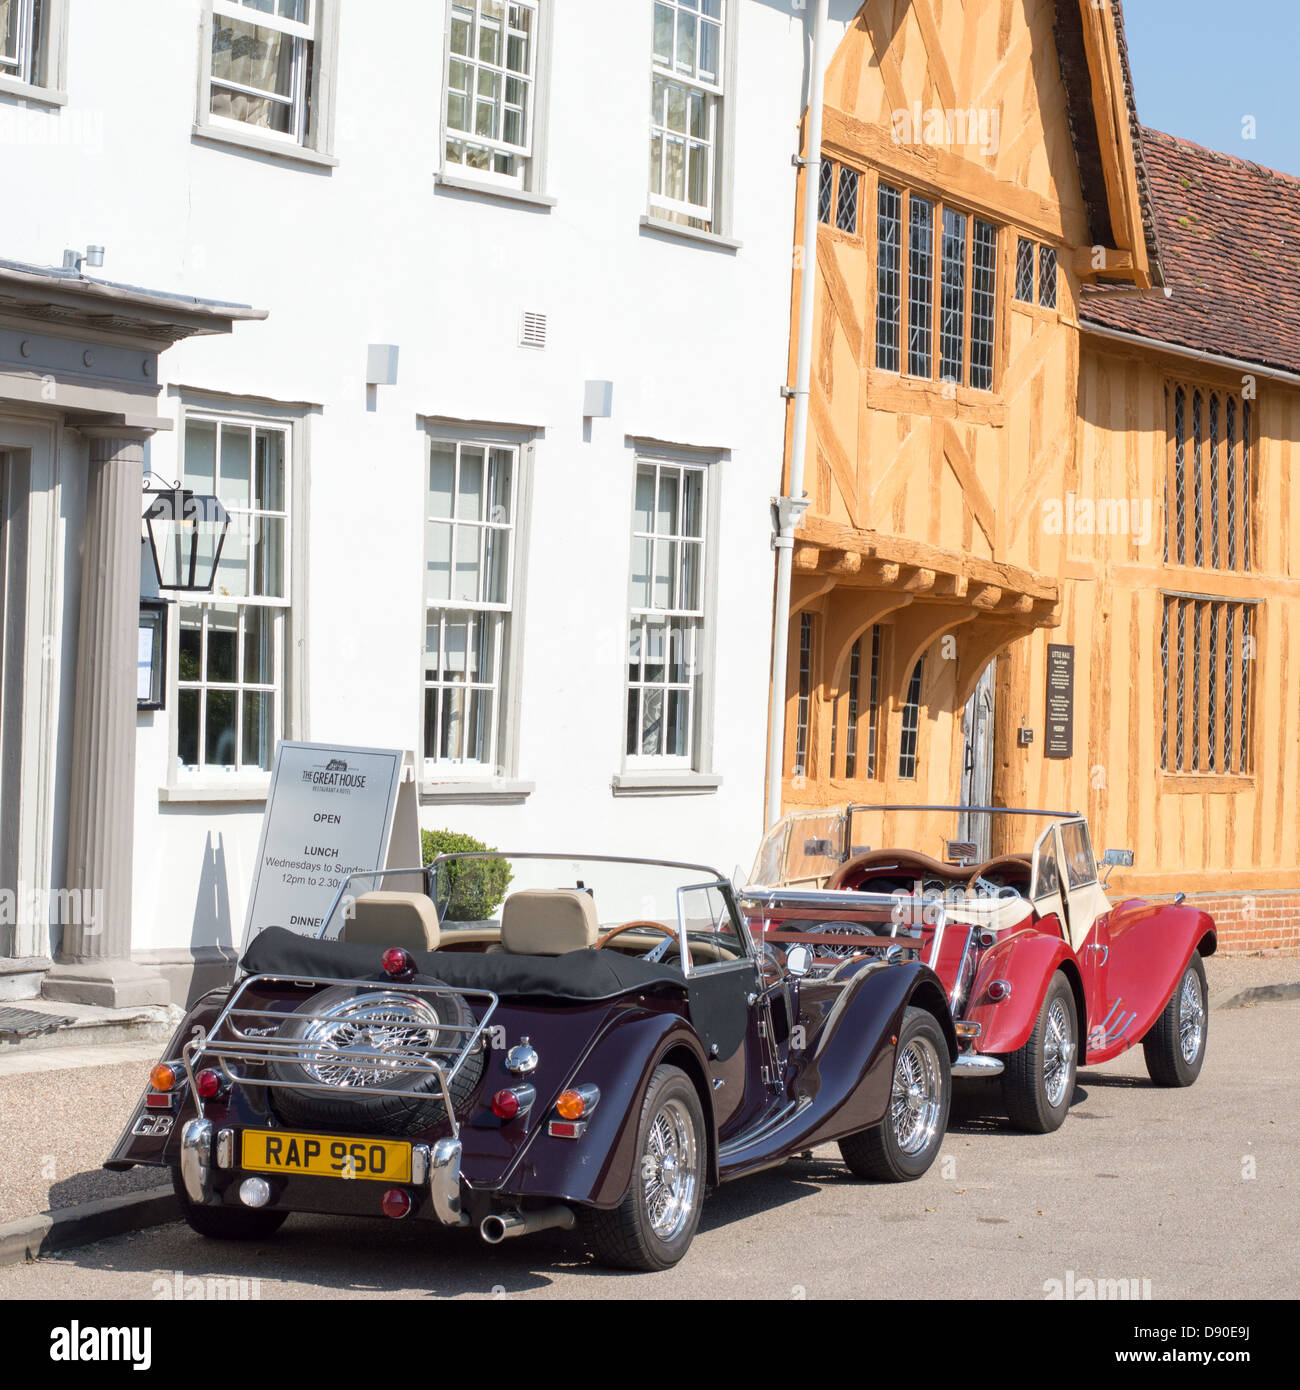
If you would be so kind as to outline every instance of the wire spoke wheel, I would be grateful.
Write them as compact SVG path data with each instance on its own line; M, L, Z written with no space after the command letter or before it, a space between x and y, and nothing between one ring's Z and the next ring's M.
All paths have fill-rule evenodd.
M1207 983L1200 951L1193 951L1163 1010L1142 1041L1148 1073L1155 1084L1164 1087L1184 1087L1193 1084L1198 1076L1205 1058L1210 1024Z
M921 1152L933 1138L940 1116L942 1092L941 1074L937 1050L927 1037L918 1036L907 1043L899 1052L895 1067L891 1097L891 1119L897 1144L902 1153L910 1156Z
M1179 1036L1180 1048L1184 1061L1189 1064L1193 1063L1201 1050L1205 1013L1199 979L1195 971L1189 967L1184 976L1179 999Z
M1059 997L1052 1000L1047 1016L1043 1050L1043 1085L1049 1104L1054 1107L1060 1106L1066 1094L1066 1088L1071 1078L1072 1066L1076 1051L1072 1018L1063 998Z
M694 1126L685 1105L679 1099L671 1098L664 1102L656 1114L649 1129L642 1167L646 1213L652 1231L661 1241L670 1242L676 1237L692 1216L697 1193L697 1141Z

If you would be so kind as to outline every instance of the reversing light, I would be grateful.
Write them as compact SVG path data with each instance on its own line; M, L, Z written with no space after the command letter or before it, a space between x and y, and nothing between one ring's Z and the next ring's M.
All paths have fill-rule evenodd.
M499 1118L506 1121L514 1119L518 1115L520 1108L519 1098L513 1090L506 1088L498 1091L493 1097L491 1104L492 1111Z
M407 1216L412 1208L412 1201L410 1195L402 1188L393 1188L385 1191L381 1199L381 1209L384 1215L397 1221Z
M249 1208L259 1209L267 1205L271 1196L271 1189L269 1183L264 1179L256 1177L244 1179L239 1188L239 1196L242 1203Z
M1011 985L1008 981L999 979L991 982L987 988L988 997L994 1002L1001 1002L1011 995Z
M382 957L382 969L392 978L404 981L412 979L416 972L415 962L410 953L404 949L395 947L385 951Z
M177 1076L175 1070L164 1062L154 1065L150 1073L150 1084L156 1091L170 1092L176 1086Z
M195 1086L200 1097L204 1099L211 1099L219 1095L222 1089L222 1078L216 1070L208 1068L201 1071L195 1076Z

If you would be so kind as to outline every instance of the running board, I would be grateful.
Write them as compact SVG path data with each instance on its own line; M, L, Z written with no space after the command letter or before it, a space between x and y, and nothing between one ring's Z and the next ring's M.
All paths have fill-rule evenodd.
M805 1096L786 1104L782 1109L753 1129L719 1147L718 1158L723 1163L768 1138L799 1116L812 1102L812 1097Z

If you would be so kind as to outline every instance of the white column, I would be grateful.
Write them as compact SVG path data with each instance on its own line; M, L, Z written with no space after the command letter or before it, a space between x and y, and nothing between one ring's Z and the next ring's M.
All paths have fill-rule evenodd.
M144 432L119 427L84 431L91 444L83 545L66 876L69 903L78 903L81 913L65 911L60 948L42 989L47 998L120 1007L167 1003L167 985L160 975L131 961L136 718L136 680ZM67 920L78 915L92 920Z

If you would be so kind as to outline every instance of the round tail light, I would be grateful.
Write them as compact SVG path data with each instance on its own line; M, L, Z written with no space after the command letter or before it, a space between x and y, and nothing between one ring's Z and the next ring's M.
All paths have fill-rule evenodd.
M219 1095L223 1089L221 1076L216 1070L208 1068L201 1071L195 1076L195 1085L200 1097L204 1099L211 1099Z
M586 1111L586 1099L578 1090L568 1089L561 1093L556 1103L556 1111L563 1119L572 1121L580 1119Z
M175 1069L164 1063L159 1063L152 1068L150 1075L150 1084L156 1091L169 1092L174 1088L177 1080Z
M1005 980L994 980L988 985L987 990L988 997L994 1002L1000 1002L1009 997L1011 993L1011 984Z
M395 1188L384 1191L381 1201L381 1208L385 1216L395 1220L402 1219L408 1215L412 1207L412 1201L410 1196L404 1189Z
M514 1119L518 1115L520 1108L519 1098L513 1090L507 1088L498 1091L493 1097L491 1104L492 1111L499 1118L506 1121Z
M391 977L397 980L406 981L412 979L416 972L415 961L408 951L402 948L391 948L382 955L382 968Z

